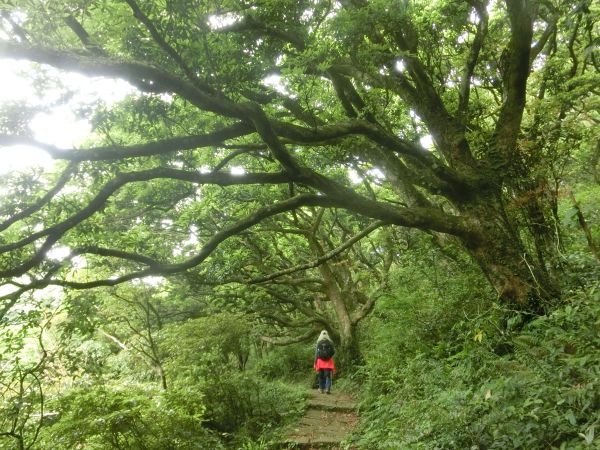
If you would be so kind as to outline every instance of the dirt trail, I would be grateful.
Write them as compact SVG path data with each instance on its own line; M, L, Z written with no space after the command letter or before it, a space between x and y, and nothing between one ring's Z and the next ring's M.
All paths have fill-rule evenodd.
M336 449L340 443L347 437L358 420L355 410L356 406L355 401L350 395L334 391L330 394L321 394L316 390L312 390L309 396L307 409L303 417L290 431L286 440L288 444L293 444L293 448L304 449Z

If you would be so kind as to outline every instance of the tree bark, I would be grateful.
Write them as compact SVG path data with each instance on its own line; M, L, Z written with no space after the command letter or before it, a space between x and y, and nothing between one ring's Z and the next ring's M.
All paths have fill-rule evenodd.
M507 215L499 198L488 198L480 200L479 205L471 210L472 224L476 237L472 239L462 239L463 244L478 264L504 304L515 309L533 314L543 314L550 301L560 295L559 288L544 266L538 260L530 256L515 226Z
M590 250L594 255L600 263L600 253L597 246L594 241L591 231L580 208L579 203L576 199L572 191L569 189L569 196L572 203L573 207L576 211L578 222L586 238Z

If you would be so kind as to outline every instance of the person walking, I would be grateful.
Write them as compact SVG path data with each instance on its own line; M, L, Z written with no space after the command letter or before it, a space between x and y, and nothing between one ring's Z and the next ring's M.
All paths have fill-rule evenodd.
M335 370L335 364L333 358L335 351L334 345L326 330L323 330L320 334L316 344L314 367L319 376L319 392L331 394L332 377Z

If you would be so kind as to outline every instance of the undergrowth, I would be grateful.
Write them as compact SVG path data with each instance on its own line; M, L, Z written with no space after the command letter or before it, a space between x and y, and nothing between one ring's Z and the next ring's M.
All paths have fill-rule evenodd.
M508 449L577 449L598 448L600 419L600 289L589 293L577 292L561 307L524 325L519 315L509 316L493 312L454 323L443 342L427 346L410 342L395 346L381 338L382 331L371 340L367 362L358 375L362 379L361 424L356 434L358 447L362 449ZM388 331L394 327L393 321L388 321Z

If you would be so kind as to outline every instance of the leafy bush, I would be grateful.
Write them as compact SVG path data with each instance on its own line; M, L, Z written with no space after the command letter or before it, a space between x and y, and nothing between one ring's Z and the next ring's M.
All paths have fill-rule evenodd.
M298 380L302 380L313 376L313 367L314 349L312 345L308 344L295 344L290 346L272 348L269 352L264 354L258 361L255 369L259 374L267 379L279 379L284 378Z
M231 433L244 432L256 437L264 428L280 424L298 412L296 406L301 404L301 395L296 389L253 370L240 370L246 366L239 364L251 350L251 336L249 323L239 316L226 314L206 318L196 319L166 330L163 334L162 347L165 354L165 367L172 385L178 389L183 389L187 386L194 386L202 395L207 426L222 433Z
M287 419L298 414L298 405L301 405L301 393L292 387L278 381L269 381L248 373L223 372L219 377L204 380L199 384L199 388L203 393L206 406L206 417L208 426L221 432L232 433L242 431L252 436L257 436L266 428L282 424Z
M83 448L93 450L136 448L152 450L173 449L218 449L223 447L219 441L203 424L204 408L200 392L152 392L138 387L122 388L112 388L105 386L87 386L73 389L67 393L54 399L48 407L60 413L59 419L56 423L44 429L41 439L42 448L64 449Z
M181 371L192 370L200 366L212 367L217 366L225 366L234 370L244 370L255 340L249 319L240 315L223 313L209 317L203 317L167 327L162 331L161 346L164 358L168 360L168 365L173 368L173 375L181 375Z
M252 334L248 322L238 315L221 314L212 317L190 320L182 324L164 327L159 334L159 347L161 354L161 363L167 375L168 385L166 390L159 389L156 382L133 383L140 377L121 378L119 388L108 384L108 379L96 378L88 384L81 383L63 393L54 395L48 402L46 409L59 414L53 423L43 427L40 437L41 448L67 449L84 448L93 450L116 449L217 449L237 445L245 440L259 437L296 415L303 404L301 390L282 382L267 380L252 370L245 369L245 365L252 348Z
M358 434L360 448L408 448L439 449L472 448L501 449L510 448L533 449L538 448L583 449L598 445L594 433L600 425L600 335L598 331L600 312L599 291L593 298L580 293L566 305L529 323L520 331L492 333L483 329L478 321L472 321L473 330L465 335L459 351L453 354L440 354L439 347L432 347L428 352L421 350L411 354L383 343L371 352L382 354L379 358L369 358L369 364L363 369L366 391L361 405L362 425ZM508 349L502 356L497 355L499 344ZM464 332L465 323L456 326Z

